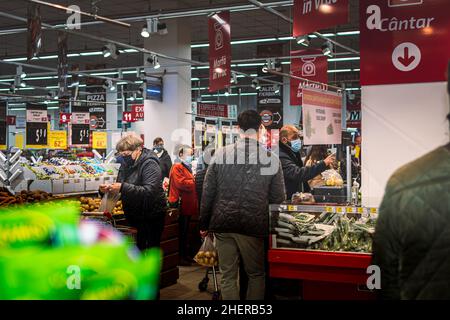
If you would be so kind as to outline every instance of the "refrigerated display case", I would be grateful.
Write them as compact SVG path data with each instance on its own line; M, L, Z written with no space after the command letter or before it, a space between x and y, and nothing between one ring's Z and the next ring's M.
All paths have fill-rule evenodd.
M377 208L346 206L301 205L284 204L270 206L271 247L268 256L270 277L275 278L293 279L301 281L301 298L307 300L327 299L338 300L361 300L372 299L376 298L376 293L368 289L366 283L369 276L367 269L371 263L372 237L377 217Z

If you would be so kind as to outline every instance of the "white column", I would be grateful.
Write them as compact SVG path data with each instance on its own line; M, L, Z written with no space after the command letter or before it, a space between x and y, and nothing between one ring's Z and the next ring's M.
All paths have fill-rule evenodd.
M191 115L186 113L191 113L191 66L163 67L166 65L171 65L180 64L180 62L162 59L158 59L161 64L161 68L156 71L150 68L146 69L147 73L163 72L165 69L169 74L163 75L163 102L148 100L144 101L144 121L134 123L131 129L140 134L144 134L145 142L145 147L151 147L155 137L162 137L165 143L165 147L172 156L175 146L180 142L186 144L191 145ZM185 20L181 21L168 21L167 25L169 33L163 36L155 35L145 40L145 47L150 50L160 53L187 59L191 59L190 34L190 27ZM146 60L147 56L143 59Z
M113 132L118 130L117 126L118 118L118 106L117 95L118 97L117 91L112 92L108 90L107 89L106 96L106 102L108 103L106 106L106 116L107 120L106 124L106 128L108 136L108 145L107 154L112 148L116 148L112 144L112 139L111 137Z
M378 206L381 202L387 181L394 171L405 164L410 162L440 146L449 142L449 127L446 117L449 111L449 103L445 82L439 83L429 83L394 85L366 86L362 88L362 197L363 205Z

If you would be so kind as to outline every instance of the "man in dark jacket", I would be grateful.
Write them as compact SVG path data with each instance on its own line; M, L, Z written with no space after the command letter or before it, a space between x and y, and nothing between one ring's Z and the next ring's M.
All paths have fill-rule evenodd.
M236 143L217 150L206 174L203 191L200 214L200 230L214 232L216 237L219 260L219 266L222 273L222 281L221 292L224 300L239 300L239 292L237 284L239 265L239 260L242 259L245 271L249 279L248 283L247 300L259 300L264 299L265 288L264 239L269 234L269 203L282 203L285 199L283 176L278 158L265 150L259 145L259 129L261 125L261 117L255 110L248 110L240 114L238 118L240 129L244 132Z
M304 167L300 152L302 146L302 142L300 138L300 132L294 125L284 125L280 131L279 137L280 141L279 146L279 156L282 166L286 191L287 197L290 200L293 194L297 192L310 192L308 181L325 171L335 160L335 156L331 155L322 161L309 167Z
M450 144L447 144L406 165L395 172L388 182L383 200L381 205L373 242L373 265L379 266L381 273L381 297L385 299L443 299L450 300Z
M164 193L162 188L161 171L158 158L153 151L143 148L143 142L141 138L134 134L129 134L122 138L117 144L118 160L121 164L117 178L117 182L111 185L102 185L100 188L101 193L110 192L114 194L121 193L121 197L124 211L127 219L133 227L137 227L137 245L140 250L144 250L153 247L159 247L161 235L164 227L165 209L166 203Z
M172 161L170 156L167 151L164 147L164 142L162 138L158 137L154 139L153 144L153 150L156 154L158 156L161 169L162 177L162 179L167 178L169 178L170 172L172 165Z

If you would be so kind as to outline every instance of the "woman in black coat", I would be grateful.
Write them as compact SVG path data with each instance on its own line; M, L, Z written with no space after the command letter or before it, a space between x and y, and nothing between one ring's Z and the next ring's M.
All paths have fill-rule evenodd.
M135 134L129 134L124 137L118 142L116 147L117 153L117 160L121 164L116 183L109 185L100 185L100 193L110 192L114 194L121 194L122 203L125 215L131 226L137 228L137 245L140 250L144 250L153 247L159 247L164 224L166 202L162 186L161 170L159 164L159 160L155 153L151 150L144 148L142 139Z

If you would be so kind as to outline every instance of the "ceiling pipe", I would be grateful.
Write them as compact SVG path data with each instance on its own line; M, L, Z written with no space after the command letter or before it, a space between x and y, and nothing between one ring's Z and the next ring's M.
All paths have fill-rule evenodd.
M256 6L261 9L262 9L279 17L285 21L291 23L289 24L293 24L293 20L290 18L270 7L268 7L264 6L264 4L256 0L248 0L248 1ZM322 39L328 41L341 48L356 54L359 55L359 51L344 45L334 40L324 36L320 33L318 32L314 32L313 34Z
M96 20L100 20L107 23L114 24L124 27L130 28L132 26L128 23L125 23L120 21L97 15L74 9L57 4L50 3L45 1L37 0L28 0L31 2L43 5L68 12L75 13L93 18Z
M109 39L79 32L73 30L67 29L59 29L53 26L48 24L42 23L42 24L46 29L66 32L66 33L81 37L87 38L93 40L105 43L111 43L121 47L126 48L133 49L146 54L150 54L158 56L160 58L177 61L184 62L194 65L208 65L208 63L205 63L188 59L170 56L163 54L151 51L144 48L140 48L132 45ZM3 12L0 12L0 16L23 22L27 22L27 19L22 17L17 16Z
M148 19L156 18L163 19L171 19L207 15L213 12L230 10L231 12L248 11L259 10L252 5L248 4L243 4L241 5L222 6L207 8L208 9L199 8L188 10L184 9L180 10L174 10L165 12L161 12L149 15L119 18L115 19L117 21L123 21L134 22L145 21ZM293 0L287 1L276 1L263 4L263 5L268 7L293 6ZM0 30L0 35L4 35L18 33L26 32L28 30L25 28L15 28L13 29L6 29ZM88 22L83 22L79 25L84 26L95 25L105 23L102 21L90 21ZM66 25L57 25L58 28L64 28Z

